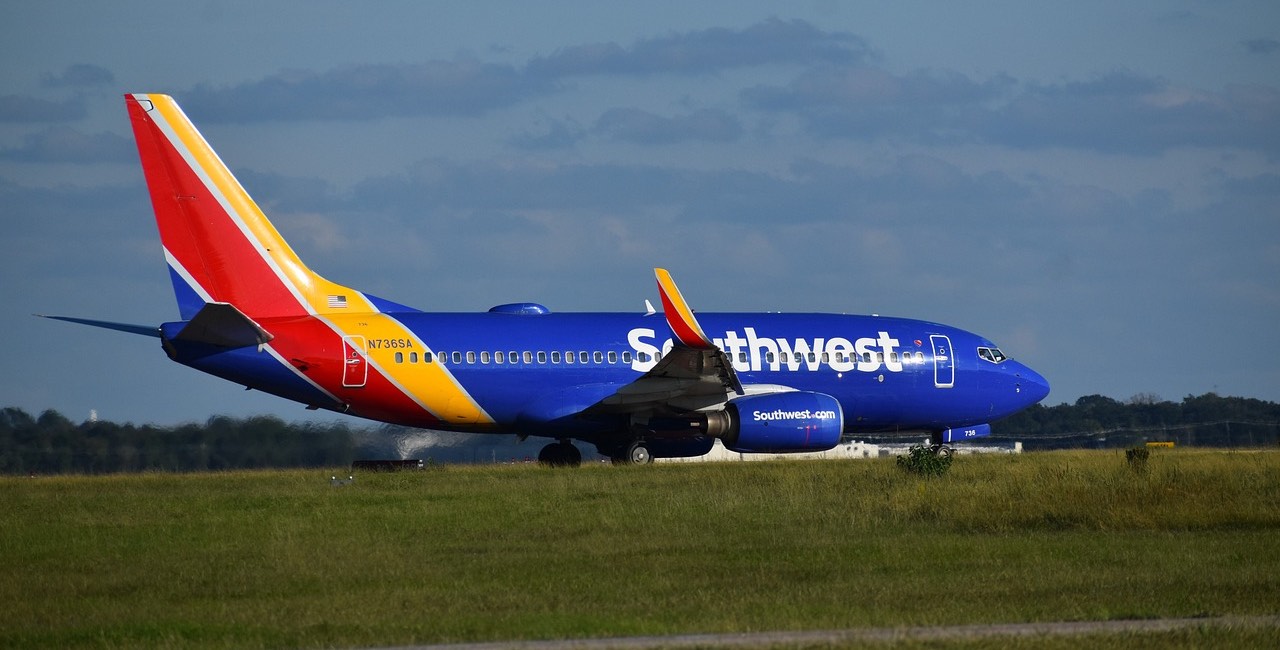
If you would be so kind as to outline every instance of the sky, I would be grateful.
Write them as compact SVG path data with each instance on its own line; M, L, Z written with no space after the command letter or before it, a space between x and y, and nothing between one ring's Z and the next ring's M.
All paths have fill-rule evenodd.
M429 311L480 311L504 302L537 301L556 311L635 311L657 298L652 268L668 267L697 310L874 313L942 322L982 334L1049 378L1048 406L1099 393L1122 401L1140 393L1172 400L1207 393L1280 400L1280 293L1280 5L1272 1L1073 2L569 2L41 2L7 6L0 39L0 325L8 344L0 369L0 406L141 423L199 422L214 414L275 414L287 420L335 419L169 362L156 340L32 317L40 313L155 325L178 317L121 95L129 91L172 94L306 263L328 279Z

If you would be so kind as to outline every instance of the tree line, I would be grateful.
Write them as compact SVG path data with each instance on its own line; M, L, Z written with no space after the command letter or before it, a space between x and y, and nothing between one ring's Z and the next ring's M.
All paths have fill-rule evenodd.
M287 423L273 416L238 418L217 415L203 422L172 426L121 424L96 419L76 424L53 409L34 417L18 407L0 409L0 474L104 473L150 471L197 471L266 468L349 466L354 459L398 457L396 440L414 434L412 430L391 426L352 426L345 423ZM1220 396L1210 393L1170 403L1147 393L1122 401L1099 395L1083 396L1074 403L1049 406L1037 405L993 425L993 439L1020 440L1026 449L1085 447L1128 447L1150 441L1170 441L1182 446L1252 447L1280 445L1280 404L1255 399ZM520 455L523 448L504 442L509 438L479 435L443 434L441 449L415 447L414 456L461 462L490 462Z
M0 410L0 473L13 474L99 473L153 471L188 471L300 467L326 467L350 465L356 451L351 428L344 424L287 423L271 415L240 418L213 416L202 424L188 423L175 426L120 424L102 420L92 420L76 424L55 410L47 410L35 418L21 409L11 407Z
M1198 396L1187 396L1180 402L1165 401L1152 394L1138 394L1123 402L1101 395L1083 396L1074 403L1047 407L1039 404L993 424L993 437L1022 441L1025 449L1127 447L1152 442L1172 442L1179 446L1228 447L1262 447L1280 445L1280 404L1251 398L1227 397L1208 393Z

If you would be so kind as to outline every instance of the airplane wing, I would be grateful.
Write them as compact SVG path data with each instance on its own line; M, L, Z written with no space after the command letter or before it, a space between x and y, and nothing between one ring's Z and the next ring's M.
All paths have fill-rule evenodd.
M722 403L732 394L743 395L744 390L727 355L706 336L668 271L658 268L655 272L666 319L674 335L675 345L647 373L589 408L586 413L623 413L650 410L686 411Z

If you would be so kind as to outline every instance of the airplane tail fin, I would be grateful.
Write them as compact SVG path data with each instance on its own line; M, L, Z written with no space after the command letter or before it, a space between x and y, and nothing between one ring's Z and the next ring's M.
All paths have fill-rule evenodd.
M325 314L378 310L365 294L325 280L306 267L171 97L157 94L128 94L125 98L182 320L191 320L208 303L228 303L250 318Z

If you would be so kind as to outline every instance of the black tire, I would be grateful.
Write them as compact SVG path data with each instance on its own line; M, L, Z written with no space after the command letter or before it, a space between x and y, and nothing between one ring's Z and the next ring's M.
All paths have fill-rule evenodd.
M652 463L653 459L647 447L643 441L636 441L628 447L626 455L626 461L630 464L644 465Z
M577 467L581 465L582 457L580 452L571 442L559 442L546 445L539 451L538 460L540 464L550 467Z
M562 450L563 456L563 462L562 466L569 467L579 467L582 462L582 456L580 450L570 442L561 443L565 449Z

